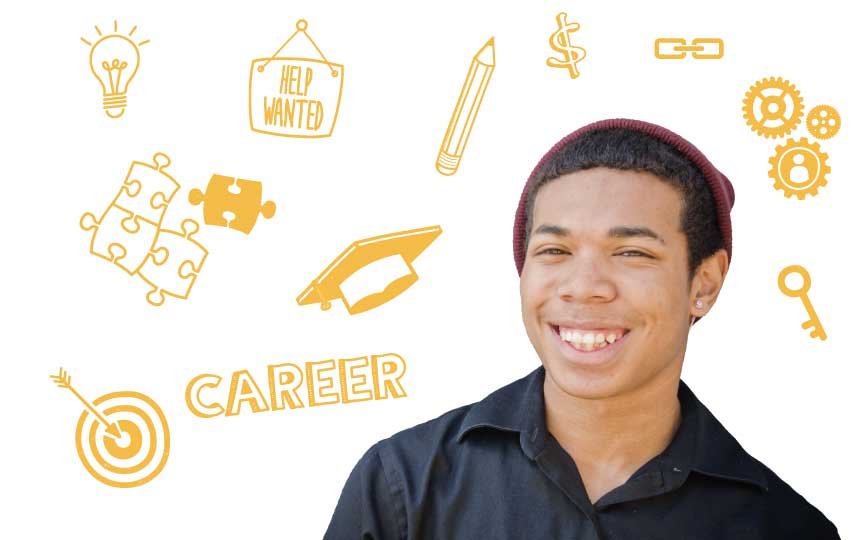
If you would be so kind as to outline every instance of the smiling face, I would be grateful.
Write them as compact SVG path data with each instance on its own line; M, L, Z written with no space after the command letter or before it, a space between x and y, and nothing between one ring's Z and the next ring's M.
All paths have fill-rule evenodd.
M555 387L574 397L601 398L634 390L659 377L679 377L688 335L691 302L698 279L688 288L686 236L680 229L681 196L675 188L650 173L598 167L567 174L540 187L533 208L533 222L520 283L523 319L529 337Z

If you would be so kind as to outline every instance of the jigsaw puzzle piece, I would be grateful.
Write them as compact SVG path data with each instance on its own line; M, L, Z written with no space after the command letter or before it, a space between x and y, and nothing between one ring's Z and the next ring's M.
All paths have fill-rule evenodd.
M157 236L157 226L125 209L110 204L98 221L92 213L85 213L81 218L79 223L82 229L93 231L90 247L91 253L114 263L121 267L129 274L133 274L140 268L151 252Z
M262 194L262 184L256 181L237 179L234 186L240 190L240 194L235 197L237 203L237 210L229 209L235 216L230 220L229 227L243 232L249 235L257 221L259 213L267 219L271 218L275 214L276 206L273 201L266 201L263 205L261 204Z
M166 208L179 188L179 183L167 173L166 169L171 162L169 157L162 153L156 153L153 158L154 166L136 161L132 163L124 183L113 203L157 225L161 224Z
M207 250L192 237L199 229L198 223L190 219L182 221L181 227L182 231L160 230L149 256L138 273L152 288L147 297L148 302L155 306L161 306L167 295L182 299L187 298L208 254Z
M214 174L211 178L205 194L194 188L189 194L189 202L195 205L204 203L204 211L205 223L210 225L227 226L236 230L249 234L252 230L260 214L269 219L275 214L276 206L273 201L267 201L262 206L262 184L258 181L239 179Z
M191 204L198 205L204 202L203 210L205 223L209 225L222 226L228 226L228 221L224 218L223 211L231 209L233 194L230 193L229 188L234 184L234 178L216 174L214 174L209 181L206 193L203 193L197 188L190 191L188 199Z

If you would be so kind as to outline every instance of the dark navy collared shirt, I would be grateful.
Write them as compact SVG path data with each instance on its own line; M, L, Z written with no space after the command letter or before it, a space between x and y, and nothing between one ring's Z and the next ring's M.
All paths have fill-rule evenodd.
M839 540L837 528L818 510L758 460L749 455L681 380L678 392L682 419L669 447L638 469L628 480L591 504L575 463L546 428L543 389L545 371L542 366L529 375L498 390L476 404L464 406L378 442L367 451L349 475L324 540L501 540L505 539L630 540Z

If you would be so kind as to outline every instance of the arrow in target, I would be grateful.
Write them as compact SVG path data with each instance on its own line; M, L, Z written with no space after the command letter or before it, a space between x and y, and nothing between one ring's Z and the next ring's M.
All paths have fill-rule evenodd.
M121 431L119 427L116 423L109 423L107 419L89 402L74 389L71 385L71 376L61 367L58 375L51 375L50 378L54 380L58 387L69 389L84 405L105 427L107 433L116 439L121 438Z

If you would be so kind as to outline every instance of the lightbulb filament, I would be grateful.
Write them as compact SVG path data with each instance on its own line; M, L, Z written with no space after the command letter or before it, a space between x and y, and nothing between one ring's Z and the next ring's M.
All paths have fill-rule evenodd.
M126 61L121 61L118 59L114 59L110 64L106 61L102 61L102 67L108 74L111 91L110 93L114 94L118 93L122 72L128 65ZM116 79L114 73L116 70Z

